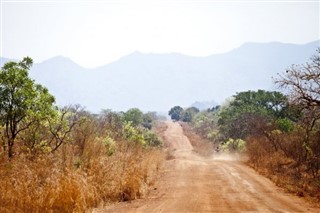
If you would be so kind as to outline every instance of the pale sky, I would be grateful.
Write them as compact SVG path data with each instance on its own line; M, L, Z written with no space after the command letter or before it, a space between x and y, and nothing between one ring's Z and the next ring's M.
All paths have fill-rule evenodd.
M135 51L146 53L180 53L195 56L207 56L213 54L226 52L238 47L246 42L268 42L275 41L302 44L320 39L319 1L278 1L252 0L247 1L181 0L109 0L88 1L58 0L52 1L0 0L1 24L0 34L1 38L0 51L2 57L21 59L26 56L32 57L36 63L58 55L62 55L71 59L80 65L86 67L95 67L112 62Z

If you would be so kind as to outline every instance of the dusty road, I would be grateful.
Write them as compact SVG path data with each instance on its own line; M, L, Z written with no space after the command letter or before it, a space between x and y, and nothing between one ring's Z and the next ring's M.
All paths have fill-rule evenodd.
M178 123L168 122L168 130L165 132L170 148L174 150L174 159L166 161L165 170L163 175L146 198L135 201L115 204L100 212L134 212L138 213L143 212L145 213L154 212L223 212L320 212L320 210L311 207L301 199L291 195L287 194L267 179L257 174L255 171L239 162L231 159L225 159L222 157L213 157L210 159L199 156L192 151L192 147L187 137L183 134L183 130Z

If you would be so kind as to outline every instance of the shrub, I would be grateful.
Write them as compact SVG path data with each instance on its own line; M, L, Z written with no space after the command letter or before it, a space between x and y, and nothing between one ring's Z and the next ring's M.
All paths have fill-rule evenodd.
M228 140L221 145L221 147L224 151L233 152L244 152L246 147L246 141L245 141L241 139L235 139L229 138Z

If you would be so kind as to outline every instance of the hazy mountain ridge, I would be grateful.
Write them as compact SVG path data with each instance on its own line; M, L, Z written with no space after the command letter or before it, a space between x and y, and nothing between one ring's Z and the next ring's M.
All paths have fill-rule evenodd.
M201 111L205 110L210 109L218 105L215 101L197 101L193 103L192 102L191 107L195 107Z
M247 43L227 53L211 55L206 57L193 57L175 53L169 54L147 54L136 52L122 58L115 62L92 69L83 68L71 60L61 56L52 58L34 65L30 73L32 78L48 87L52 94L56 96L57 103L62 105L74 103L79 103L94 112L104 108L110 108L116 110L125 110L132 107L138 107L144 110L166 111L174 105L188 106L195 101L212 100L219 102L239 91L259 89L275 89L271 77L275 77L277 73L284 72L286 68L293 64L305 63L315 52L316 48L320 46L318 40L304 45L286 44L276 42L268 43Z

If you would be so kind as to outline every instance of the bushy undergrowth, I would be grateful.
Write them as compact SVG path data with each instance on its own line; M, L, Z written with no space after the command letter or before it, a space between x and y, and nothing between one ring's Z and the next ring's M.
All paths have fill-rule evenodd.
M258 171L272 179L276 184L285 188L289 191L295 193L300 196L304 196L309 197L318 202L320 199L320 175L319 140L319 136L314 135L311 144L306 144L305 141L304 134L299 129L290 133L286 133L279 131L273 131L273 135L254 137L254 136L247 138L247 152L250 158L248 163Z
M221 145L222 150L228 152L237 152L241 153L245 152L246 147L246 143L245 141L241 139L237 139L235 140L231 138L228 139L228 140Z
M3 135L0 139L1 148L0 153L0 212L85 212L91 209L111 202L132 200L143 196L148 186L153 184L154 180L164 158L164 154L161 149L162 142L153 131L141 125L147 123L149 127L153 127L154 118L150 118L145 122L137 116L126 118L123 113L105 111L97 116L83 110L69 108L64 115L71 115L63 117L53 124L51 121L38 123L34 128L23 132L17 137L13 156L8 157ZM137 108L128 112L135 115L144 116Z
M142 196L147 186L153 183L155 175L154 174L159 168L163 158L161 151L153 148L147 149L140 144L127 142L117 142L114 154L110 156L106 155L108 151L106 146L99 140L92 140L87 142L84 148L82 156L75 156L72 146L65 145L56 154L38 156L34 159L30 160L22 155L6 162L1 161L0 170L0 212L83 212L91 208L96 207L110 201L125 201L134 199Z
M165 136L165 132L168 128L168 127L165 122L161 121L157 121L159 122L155 122L154 125L153 129L154 133L158 136L161 141L165 143L167 140L167 138Z

